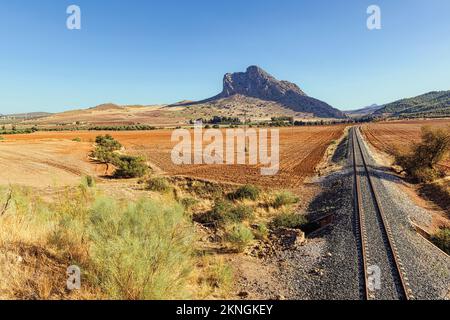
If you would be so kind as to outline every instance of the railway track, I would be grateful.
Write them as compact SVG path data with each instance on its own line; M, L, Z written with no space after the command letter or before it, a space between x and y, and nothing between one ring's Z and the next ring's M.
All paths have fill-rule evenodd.
M406 300L415 299L409 286L408 279L393 238L392 232L387 220L372 178L359 136L358 128L353 127L351 136L352 142L352 155L354 175L354 199L356 227L358 235L359 263L361 270L360 278L361 298L367 300L380 300L391 299Z

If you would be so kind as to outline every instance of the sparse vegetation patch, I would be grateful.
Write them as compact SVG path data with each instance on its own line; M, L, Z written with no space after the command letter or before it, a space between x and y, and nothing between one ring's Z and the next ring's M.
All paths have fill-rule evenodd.
M231 226L227 232L226 238L229 243L239 252L241 252L254 240L254 236L252 232L248 227L241 223L240 224L236 224Z
M299 229L301 228L308 222L306 217L303 215L298 214L289 212L285 212L287 213L282 213L273 219L273 225L278 228L285 227L283 228Z
M257 200L260 194L260 189L257 187L253 185L244 185L236 190L236 191L230 194L229 193L229 198L233 200L238 200L249 199L255 201Z
M273 205L274 208L278 208L289 205L293 205L299 201L299 198L292 193L288 191L283 191L276 194L276 195L272 205Z
M442 172L438 169L437 164L447 155L450 148L450 130L440 129L434 129L430 127L422 127L422 141L414 144L410 153L401 153L397 152L395 159L397 165L401 166L408 176L419 182L429 182L441 176Z
M450 228L442 228L432 237L432 241L440 248L445 252L450 255Z
M157 192L161 192L163 193L168 192L171 190L171 186L169 182L166 178L162 177L153 177L151 178L150 178L147 184L149 190Z

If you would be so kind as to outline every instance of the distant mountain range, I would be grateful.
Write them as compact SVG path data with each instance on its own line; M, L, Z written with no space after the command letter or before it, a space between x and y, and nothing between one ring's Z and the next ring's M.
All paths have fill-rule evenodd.
M214 104L219 101L225 102L232 101L235 105L237 96L243 97L243 102L248 98L252 98L254 104L256 98L261 103L267 102L276 103L279 107L289 109L294 112L310 115L314 117L327 118L345 118L344 113L322 101L308 96L295 84L287 81L281 81L276 79L258 66L251 66L247 68L246 72L228 73L224 76L223 83L223 89L221 93L211 98L196 102L181 103L173 106L189 106Z
M411 98L402 99L385 105L380 109L376 110L373 114L378 116L399 117L427 117L450 116L450 90L448 91L435 91L431 92Z
M44 117L51 115L51 113L43 112L32 112L30 113L26 113L8 114L6 115L0 114L0 118L5 118L24 119L34 119Z
M43 112L37 112L8 115L0 115L0 119L13 119L36 123L57 125L78 123L104 125L113 124L129 124L180 125L194 119L207 119L215 116L230 117L237 117L242 119L269 120L274 117L285 116L297 118L354 118L370 116L387 118L422 117L450 117L450 91L434 91L411 98L403 99L383 105L374 104L357 110L343 112L320 100L308 96L297 85L287 81L279 81L258 66L249 66L245 72L227 73L223 79L223 89L221 93L211 98L199 101L189 101L185 100L171 105L129 105L125 106L108 103L86 109L68 111L54 114Z
M376 104L372 104L372 105L362 108L356 110L344 111L345 114L352 117L363 116L369 115L372 114L382 108L384 107Z

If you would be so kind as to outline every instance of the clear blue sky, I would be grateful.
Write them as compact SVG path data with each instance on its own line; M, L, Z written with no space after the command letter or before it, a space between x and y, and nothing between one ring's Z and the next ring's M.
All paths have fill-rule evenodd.
M0 113L43 111L55 112L75 108L84 108L107 102L122 104L143 104L170 103L185 99L193 100L207 98L221 91L223 73L241 71L250 65L259 65L277 78L295 82L307 93L342 109L352 109L374 103L386 103L403 97L414 96L428 91L450 89L450 0L348 0L344 1L312 0L308 1L238 0L217 1L213 0L154 0L0 0ZM70 31L66 29L66 7L71 4L80 5L82 12L82 31ZM369 4L378 4L382 11L382 30L370 31L366 28L366 10Z

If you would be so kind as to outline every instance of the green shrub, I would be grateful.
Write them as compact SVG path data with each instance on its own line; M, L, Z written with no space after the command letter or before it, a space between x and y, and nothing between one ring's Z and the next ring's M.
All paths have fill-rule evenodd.
M192 197L185 197L180 200L181 205L187 210L191 209L194 206L199 202L198 200Z
M234 224L228 231L226 235L226 237L227 241L231 243L231 244L238 252L242 252L254 239L253 233L252 232L249 228L242 224Z
M432 237L432 241L440 248L445 252L450 255L450 228L442 228Z
M213 224L216 226L223 226L228 223L236 223L253 218L253 209L245 205L233 205L230 201L219 200L215 202L213 209L198 216L197 217L197 221L201 223L208 224Z
M267 226L263 223L261 223L256 225L253 231L253 233L256 239L260 240L264 240L268 238L269 234L269 230Z
M186 298L188 278L193 267L192 253L193 241L193 230L191 225L186 219L182 207L174 203L169 204L145 199L141 200L136 203L129 203L125 208L110 199L97 199L90 212L89 227L89 236L92 243L90 250L92 263L96 271L89 274L91 280L103 289L111 299L148 299L152 300Z
M219 185L214 183L199 181L192 181L190 185L189 186L191 191L197 194L201 197L207 195L214 198L218 198L222 197L224 192L222 186Z
M235 223L244 221L245 220L252 219L253 217L253 210L251 207L244 205L238 205L236 206L232 206L228 211L224 213L225 215L225 220L231 222L235 222Z
M307 222L307 220L305 216L299 214L291 213L282 213L273 219L273 225L276 227L280 228L282 227L287 228L298 229L304 226Z
M226 201L219 200L216 201L212 210L203 213L199 215L197 215L196 220L200 223L204 224L213 225L217 227L224 225L226 221L226 217L228 213L232 208L232 204Z
M169 182L166 178L162 177L153 177L147 182L147 186L150 191L165 193L170 191L171 190L171 186Z
M229 198L232 199L236 200L249 199L255 201L257 200L260 194L260 189L257 187L253 185L246 185L239 188L234 192L229 195Z
M80 137L75 137L77 138L73 138L72 141L77 142L81 142L82 141Z
M275 197L273 204L274 209L275 208L279 208L283 206L290 205L297 203L299 200L299 198L290 192L288 191L285 191L278 193Z
M0 136L0 141L6 140L4 138L4 137Z
M115 178L136 178L144 176L148 171L148 167L146 164L144 158L138 157L123 155L124 156L119 156L119 160L114 163L117 167L116 171L114 173Z

